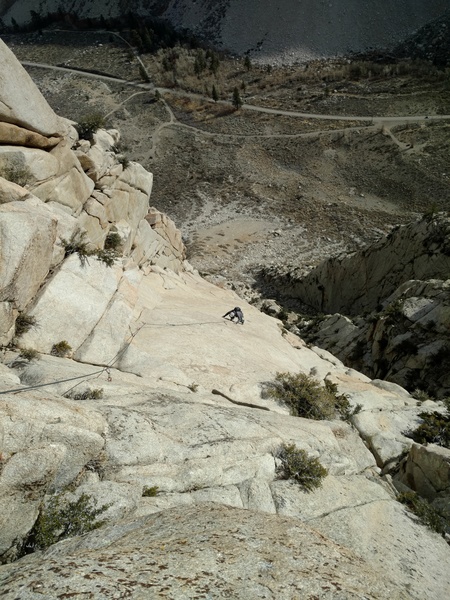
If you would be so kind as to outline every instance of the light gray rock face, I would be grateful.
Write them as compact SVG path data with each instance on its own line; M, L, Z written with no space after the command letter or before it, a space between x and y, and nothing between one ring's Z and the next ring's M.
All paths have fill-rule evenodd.
M6 204L0 205L0 238L1 242L0 265L0 301L6 301L14 304L17 309L23 310L35 295L48 273L52 259L53 245L56 240L56 221L47 210L35 204L20 202L13 202Z
M27 360L6 349L0 355L0 535L0 557L4 563L16 559L43 506L55 493L71 502L86 494L93 506L109 505L103 515L111 526L85 537L64 542L47 551L0 568L2 597L23 599L78 594L141 598L168 593L175 599L211 592L214 597L327 598L404 598L442 600L450 584L447 572L439 576L437 568L449 559L448 545L411 521L380 478L380 469L393 466L411 443L402 432L416 421L418 406L405 390L395 385L373 380L347 367L329 352L304 342L231 292L203 281L184 260L182 238L170 219L147 206L153 177L133 162L125 170L114 155L118 132L98 132L91 143L72 135L45 153L38 137L35 144L14 150L33 165L36 181L30 184L40 199L10 182L2 188L18 197L0 205L0 337L10 339L18 311L23 309L36 318L37 326L19 338L20 347L41 350L41 360ZM303 373L335 383L354 405L363 405L354 427L342 421L312 421L291 417L287 408L261 393L277 372ZM322 487L309 494L291 482L278 481L276 451L282 443L294 443L329 469ZM419 469L429 470L427 480L434 490L433 502L446 503L448 464L420 452L405 472L419 486ZM64 244L77 231L91 247L102 248L114 232L120 254L110 268L92 257L83 261ZM417 323L431 313L445 330L446 311L437 311L435 288L429 284L427 301L404 302L405 314ZM238 302L244 309L246 326L238 326L220 317ZM66 339L75 360L51 357L52 345ZM336 322L350 341L353 333L351 322L339 318Z
M437 510L442 509L445 515L450 516L450 450L433 444L425 446L417 444L413 444L408 455L401 465L395 479L403 483L436 506Z
M99 455L104 445L102 434L106 425L99 414L75 405L69 401L37 392L26 396L3 395L0 409L1 439L0 483L0 562L11 561L17 557L26 536L35 523L44 495L65 486L77 476L88 462ZM18 388L11 381L10 388Z
M92 257L84 266L77 255L73 253L64 263L60 270L45 287L30 314L34 316L39 325L23 335L21 339L21 347L32 347L41 352L50 353L54 344L66 340L75 352L85 341L101 318L117 289L121 274L121 270L108 267Z
M329 315L315 322L305 321L300 331L306 338L330 350L346 364L350 364L371 376L387 378L391 381L411 389L417 387L439 397L447 395L450 390L450 372L446 367L449 339L448 325L450 317L450 280L445 281L435 279L423 281L417 280L408 281L399 286L384 302L384 306L381 312L375 312L366 317L357 317L352 320L340 314Z
M286 600L296 597L319 597L323 599L344 600L364 598L372 600L406 600L411 597L395 582L350 551L328 540L296 519L261 514L237 509L208 505L199 508L186 506L173 509L135 521L125 521L84 537L59 544L46 553L44 560L37 556L27 557L15 564L0 567L0 578L4 600L11 600L19 595L24 600L35 598L37 588L42 596L71 593L98 594L99 588L104 597L119 597L127 594L138 600L163 594L170 598L190 598L206 594L216 598L253 598L262 597ZM57 573L52 571L57 564Z
M14 330L15 316L13 307L13 303L9 302L0 302L0 346L7 346L13 338L14 334Z
M344 258L333 258L323 263L304 276L291 272L287 276L267 271L267 276L280 290L282 294L299 299L322 312L355 315L368 310L373 310L387 299L402 283L411 280L447 279L450 272L450 218L440 214L393 230L389 235L364 250Z
M66 131L65 122L56 115L37 88L31 78L8 47L0 39L0 61L2 65L2 72L0 76L0 121L15 124L39 133L45 136L64 135Z

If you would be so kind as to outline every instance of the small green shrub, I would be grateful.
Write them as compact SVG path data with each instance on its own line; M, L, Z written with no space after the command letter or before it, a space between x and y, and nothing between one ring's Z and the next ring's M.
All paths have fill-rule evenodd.
M36 326L37 322L35 317L24 313L20 313L16 319L15 324L15 333L16 337L20 337L22 335L26 333L31 329Z
M104 245L105 250L115 250L119 249L122 243L122 239L119 233L112 231L110 231L106 237Z
M343 394L339 394L338 391L337 385L326 379L325 384L326 389L334 396L335 400L335 410L339 415L341 419L350 422L352 417L357 414L362 410L362 405L358 404L354 407L352 407L347 397Z
M102 262L108 267L112 267L118 256L117 250L111 247L106 247L103 249L93 249L88 241L86 241L86 232L77 230L72 234L70 240L67 240L61 237L61 243L64 247L66 257L72 254L77 253L81 263L84 267L89 257L93 257ZM107 238L111 235L116 235L114 233L108 234Z
M420 388L416 388L410 395L421 403L431 399L428 393Z
M436 411L429 413L424 412L419 414L419 416L422 420L422 422L415 430L405 433L416 442L422 444L432 443L450 449L450 399L448 398L444 400L446 407L446 412L442 414Z
M416 515L421 523L434 531L443 535L447 529L445 520L439 514L434 507L433 507L425 500L413 492L405 492L397 495L397 500L406 506L412 513Z
M106 266L111 267L114 265L115 261L118 257L118 253L112 249L102 249L95 252L95 257L100 261L106 265Z
M394 351L399 354L403 355L412 356L417 355L418 351L418 347L417 343L410 339L404 339L398 344L394 347Z
M91 140L94 133L99 129L105 127L105 121L103 116L99 113L90 113L83 117L78 123L76 127L78 134L81 139Z
M30 348L22 348L18 357L28 361L37 360L40 358L40 354L37 350Z
M78 400L99 399L103 398L104 392L103 388L95 388L93 389L87 389L82 392L74 393L70 393L64 394L64 397L69 399Z
M274 382L270 383L267 390L269 396L279 402L288 406L292 415L316 420L333 419L335 415L335 396L330 391L323 387L314 379L304 374L277 373Z
M106 505L96 508L93 503L92 498L86 494L82 494L76 501L68 502L61 494L54 496L42 506L37 520L26 543L30 551L43 550L63 539L86 533L102 526L106 522L96 518L110 507Z
M64 248L65 253L65 257L66 257L72 254L78 254L81 263L84 265L88 257L92 256L96 251L90 247L90 243L86 239L86 232L78 230L73 232L69 240L61 238L61 243Z
M156 497L158 493L158 486L154 486L148 487L150 486L144 486L142 493L142 496L145 497Z
M311 491L322 486L322 481L328 473L327 469L320 463L318 459L309 457L306 451L297 448L295 444L282 444L279 449L275 452L275 457L280 462L276 472L279 479L290 480L294 481L307 491Z
M55 344L54 344L51 350L51 355L64 358L65 357L71 352L72 348L68 343L66 340L63 340L59 342Z

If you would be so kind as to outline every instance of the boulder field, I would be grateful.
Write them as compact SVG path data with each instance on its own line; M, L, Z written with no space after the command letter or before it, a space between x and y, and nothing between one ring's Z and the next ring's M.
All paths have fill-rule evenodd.
M415 489L438 506L448 506L450 491L450 450L413 443L404 433L419 423L422 410L440 410L440 404L428 401L420 406L401 386L369 378L347 367L337 358L284 329L281 322L255 309L233 293L203 280L186 261L180 233L168 217L149 205L153 177L138 164L122 162L117 150L120 132L99 130L82 140L73 124L55 116L18 62L0 41L0 62L8 61L12 81L0 88L0 335L0 586L5 600L78 597L105 598L347 598L441 600L450 590L449 547L443 537L427 529L396 498L397 490ZM349 423L341 420L315 421L296 417L264 392L278 372L303 373L322 383L326 378L362 410ZM85 499L98 509L103 525L96 530L36 549L36 529L49 505L74 505ZM328 472L320 488L309 492L291 481L278 478L280 445L293 444L321 462ZM223 314L238 304L246 315L243 327L222 318ZM33 91L27 104L1 94L13 88ZM46 528L60 534L65 525L57 521ZM36 116L35 105L44 107L42 124Z

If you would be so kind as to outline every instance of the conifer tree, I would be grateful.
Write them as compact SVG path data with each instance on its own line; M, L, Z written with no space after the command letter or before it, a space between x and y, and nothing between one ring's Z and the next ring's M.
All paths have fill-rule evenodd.
M241 108L243 103L238 89L236 86L233 91L233 94L232 103L235 109L238 110Z

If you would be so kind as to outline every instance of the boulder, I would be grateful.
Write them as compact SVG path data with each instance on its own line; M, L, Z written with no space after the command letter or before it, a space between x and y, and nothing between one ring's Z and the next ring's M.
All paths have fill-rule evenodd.
M34 316L40 325L22 336L20 341L21 347L33 347L41 352L50 353L54 344L65 340L75 352L86 340L104 313L117 288L122 272L119 267L108 267L93 257L82 263L77 254L72 254L64 262L61 268L43 289L30 314Z
M20 201L26 199L30 197L30 193L20 185L17 184L2 177L0 177L0 205L5 204L11 202Z
M1 39L0 41L0 61L2 65L2 73L0 79L0 121L14 124L39 133L45 136L63 136L67 131L67 124L56 115L42 95L31 78L11 51Z
M440 500L439 504L443 505L443 500L446 499L446 512L450 512L450 450L446 448L432 444L425 446L413 443L407 457L402 463L396 477L396 479L407 486L432 503L436 499Z
M26 183L32 187L37 182L45 181L56 176L59 170L59 165L57 159L48 152L39 149L8 145L0 146L0 172L6 170L9 174L9 178L14 177L17 172L22 178L26 178Z
M61 141L61 137L47 137L19 126L8 123L0 122L0 144L23 146L48 150L56 146Z
M23 310L36 294L48 273L52 261L53 245L56 239L56 221L46 209L37 203L19 202L14 202L0 205L0 235L1 243L0 264L0 301L13 302L16 309Z

